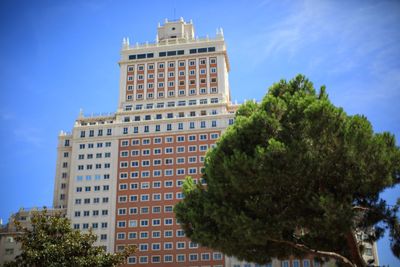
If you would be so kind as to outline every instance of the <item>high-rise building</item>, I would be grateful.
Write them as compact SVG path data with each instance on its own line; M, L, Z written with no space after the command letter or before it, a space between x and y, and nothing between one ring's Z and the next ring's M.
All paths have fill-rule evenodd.
M225 266L225 259L221 253L200 247L186 238L174 216L173 207L182 197L181 186L185 176L190 175L199 183L203 183L201 176L205 153L216 141L227 126L232 123L237 106L231 104L228 78L229 62L222 30L218 29L215 37L195 38L193 23L181 20L167 21L158 27L157 42L132 45L124 38L119 64L120 70L119 103L117 113L101 116L87 117L80 113L71 133L62 132L59 137L58 154L54 193L54 207L67 209L67 215L71 220L73 228L83 230L92 229L99 237L97 243L108 251L118 251L130 244L135 244L139 247L136 255L128 258L127 264L144 265L160 263L164 266Z
M84 231L91 229L98 237L96 244L111 252L118 251L131 244L137 245L139 252L127 259L127 266L212 266L253 267L258 265L227 257L219 252L200 247L186 238L174 216L173 207L183 197L181 188L185 176L191 175L197 183L204 183L201 176L205 154L214 144L224 130L232 123L238 106L231 103L228 77L229 62L222 29L218 29L215 37L195 38L193 23L180 20L168 21L158 27L157 42L131 45L124 37L119 64L120 68L119 101L117 111L113 114L94 116L84 116L82 111L77 119L71 133L62 132L59 136L53 206L57 209L66 209L73 228ZM275 259L265 266L282 267L296 266L311 267L321 266L310 257L300 259L292 258L281 261ZM376 245L367 248L371 258L377 259Z

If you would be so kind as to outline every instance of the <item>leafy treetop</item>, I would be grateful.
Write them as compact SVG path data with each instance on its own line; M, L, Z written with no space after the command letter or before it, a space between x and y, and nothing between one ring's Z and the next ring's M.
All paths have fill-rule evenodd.
M43 266L50 267L59 267L63 266L68 267L87 267L91 266L108 267L115 266L124 262L127 257L135 252L135 247L127 247L123 252L119 252L115 254L107 253L100 247L94 246L97 236L90 231L86 233L71 229L71 225L69 220L59 214L53 216L49 216L46 208L43 211L34 213L31 219L31 225L28 227L24 227L16 220L15 222L17 231L22 233L16 236L15 240L21 244L22 253L16 257L15 261L6 263L4 267L19 266L26 266L39 267Z
M389 228L392 252L400 257L400 229L397 215L398 206L388 206L379 194L384 190L400 183L400 149L396 146L394 136L389 133L375 133L366 117L361 115L350 116L331 103L323 86L317 93L309 80L300 75L288 82L282 80L271 87L261 103L247 102L240 107L236 114L234 125L228 128L217 143L217 147L207 152L204 176L208 186L195 185L188 178L183 186L185 198L175 206L176 216L181 222L187 236L195 242L241 259L262 264L269 262L273 257L285 258L291 255L312 255L320 259L334 259L340 264L350 266L367 266L362 257L363 246L354 235L361 230L368 235L367 241L372 242L382 237L385 228Z

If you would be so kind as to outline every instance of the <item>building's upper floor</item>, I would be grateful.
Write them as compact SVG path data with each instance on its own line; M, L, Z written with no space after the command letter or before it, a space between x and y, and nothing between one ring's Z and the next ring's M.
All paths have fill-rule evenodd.
M129 40L124 38L121 52L120 69L120 88L119 109L123 111L132 107L133 103L146 103L162 100L174 100L178 99L187 100L191 98L217 97L224 102L230 102L229 83L228 79L229 65L222 29L218 29L215 37L196 38L194 34L193 24L180 19L175 21L166 21L164 25L159 25L156 43L149 43L130 45Z

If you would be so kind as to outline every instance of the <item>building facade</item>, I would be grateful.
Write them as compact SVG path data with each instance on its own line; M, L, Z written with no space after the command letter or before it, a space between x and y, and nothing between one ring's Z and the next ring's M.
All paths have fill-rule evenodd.
M128 38L123 40L119 64L120 70L119 99L117 111L113 114L90 116L79 115L71 133L62 132L59 136L53 207L65 209L74 229L85 231L91 229L98 237L96 244L111 252L123 250L125 246L133 244L138 246L138 252L127 259L126 266L216 266L253 267L258 265L239 261L225 256L219 252L200 247L186 238L174 216L173 207L183 197L181 188L185 176L191 175L197 183L204 183L201 176L206 151L212 147L223 132L233 121L238 105L231 104L228 76L230 66L222 29L218 29L215 38L195 38L193 23L179 19L158 25L157 42L131 45ZM265 266L300 267L312 267L320 265L311 259L291 259L283 261L276 260ZM373 251L377 260L376 246Z
M31 229L31 220L36 213L43 212L43 209L34 208L26 209L21 208L19 211L11 215L8 223L4 225L0 224L0 266L7 262L14 261L16 256L20 255L21 251L21 244L15 241L15 237L21 234L18 230L15 223L19 222L21 227ZM59 215L64 217L66 210L64 209L46 209L46 215L51 216Z
M195 38L193 24L181 20L167 21L158 27L157 41L153 43L130 45L128 39L124 39L119 65L120 69L119 103L117 113L102 116L86 117L82 114L77 119L71 133L62 132L59 137L57 163L54 193L54 206L67 209L67 217L71 219L73 229L83 230L93 229L99 238L96 244L111 252L121 250L127 245L134 244L138 245L138 252L127 260L128 265L146 266L154 264L165 266L225 266L225 258L221 253L202 248L185 237L174 216L173 207L182 197L181 186L185 176L189 175L202 184L201 173L206 151L211 148L224 130L232 123L237 105L231 105L228 80L229 64L222 29L218 29L215 38Z

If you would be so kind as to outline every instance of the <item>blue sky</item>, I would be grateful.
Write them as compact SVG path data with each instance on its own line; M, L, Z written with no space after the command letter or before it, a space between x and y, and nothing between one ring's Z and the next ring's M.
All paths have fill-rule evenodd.
M0 170L2 174L0 192L0 217L4 220L21 207L51 206L56 157L57 136L60 130L70 130L81 107L86 114L116 111L118 98L119 72L117 64L122 37L130 37L131 43L155 40L157 24L167 18L175 18L193 19L197 36L214 35L216 27L223 27L231 66L230 79L232 99L241 102L245 99L261 99L270 85L282 78L290 79L298 73L304 73L318 87L325 84L331 99L336 105L341 106L350 114L365 114L378 132L387 131L394 133L399 141L400 131L400 45L400 1L195 1L62 1L18 1L5 0L0 2L0 124L1 150ZM400 263L391 256L386 240L379 243L381 264L395 266ZM394 203L400 192L399 186L383 194L389 203Z

